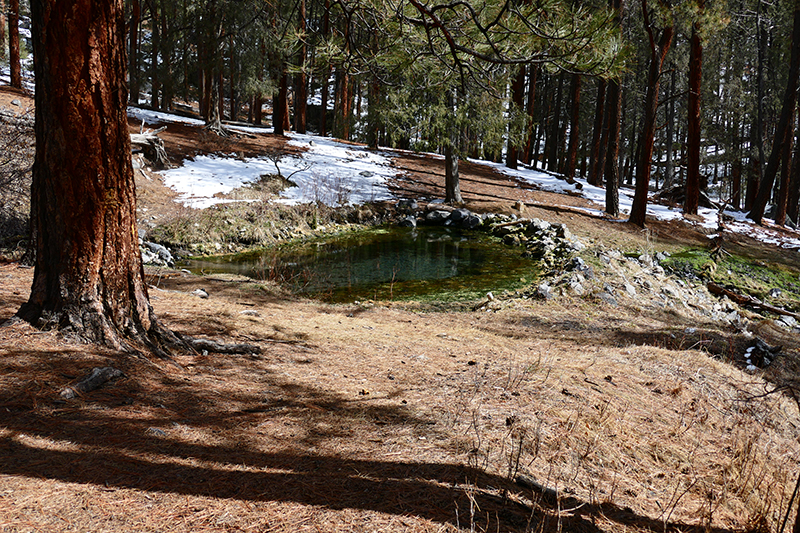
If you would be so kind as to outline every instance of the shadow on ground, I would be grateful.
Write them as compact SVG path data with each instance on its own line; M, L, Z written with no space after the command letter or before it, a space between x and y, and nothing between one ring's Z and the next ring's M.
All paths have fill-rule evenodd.
M412 515L438 523L464 527L472 525L483 531L601 531L597 521L648 530L669 531L701 530L689 524L664 523L611 504L596 504L569 497L552 502L503 478L458 464L351 458L320 452L328 438L342 438L342 427L360 427L359 433L408 429L427 425L432 422L408 409L346 399L334 393L287 380L282 375L268 374L255 392L233 392L226 397L225 409L218 408L219 393L192 385L189 381L109 352L105 357L125 371L128 377L73 402L60 401L55 393L60 385L83 371L75 366L81 357L76 351L4 352L0 357L2 374L16 376L15 385L0 395L4 434L0 441L0 470L3 474L103 486L107 490L126 489L257 502L291 502L334 509L358 509L398 515ZM304 438L288 441L286 446L260 446L248 429L271 420L280 419L303 425ZM177 426L195 428L210 436L208 440L180 437ZM154 393L144 385L152 376L162 386ZM164 416L134 416L139 409ZM372 457L366 441L363 456ZM702 529L722 533L726 529Z

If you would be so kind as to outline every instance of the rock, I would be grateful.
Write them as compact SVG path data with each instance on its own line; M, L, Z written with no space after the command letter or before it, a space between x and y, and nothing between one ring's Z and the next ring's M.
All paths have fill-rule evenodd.
M578 281L574 281L569 284L570 289L578 296L582 296L586 293L582 285Z
M21 101L18 99L12 99L10 103L15 106L21 106Z
M534 218L528 225L528 229L534 233L541 233L547 231L551 226L549 222Z
M781 289L777 288L773 288L768 292L769 297L774 298L779 298L782 294L782 293Z
M449 218L450 214L448 211L440 210L435 210L427 213L426 218L425 216L427 222L435 224L444 223Z
M259 312L255 310L244 310L240 311L241 316L242 315L249 316L260 316Z
M617 300L610 294L607 292L601 292L597 294L597 297L601 300L612 306L617 306L618 304Z
M638 258L639 261L642 265L643 266L648 268L653 266L653 258L648 254L641 254Z
M457 223L469 217L472 213L468 210L463 208L459 208L454 210L450 213L449 218L452 222Z
M547 300L553 299L553 295L551 287L546 283L543 282L538 286L537 291L538 296Z
M404 198L397 201L397 209L403 212L412 212L418 209L418 204L416 200L412 199L408 199Z
M635 287L629 283L624 283L624 288L628 295L632 297L636 296L637 293Z
M412 215L408 215L402 219L398 222L398 226L403 227L408 227L415 228L417 225L417 221L416 217Z
M479 215L472 214L465 219L461 221L461 226L467 229L474 229L479 227L483 225L483 220Z
M798 324L797 320L793 317L786 315L784 315L779 318L779 322L781 322L790 328L795 328Z
M192 295L204 299L208 299L209 295L204 289L200 288L198 288L191 292Z
M167 248L162 245L156 243L148 242L144 242L145 245L152 253L157 255L159 261L163 264L169 266L174 266L174 259L171 253Z

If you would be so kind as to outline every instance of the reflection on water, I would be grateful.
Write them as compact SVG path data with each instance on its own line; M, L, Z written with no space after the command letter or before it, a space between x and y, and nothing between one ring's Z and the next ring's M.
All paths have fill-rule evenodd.
M387 228L342 236L333 239L278 249L266 249L245 254L188 261L183 265L194 271L235 273L261 280L277 280L289 285L296 291L339 302L365 298L388 299L407 299L439 293L481 293L519 284L521 276L530 281L535 274L536 263L520 257L520 248L510 248L483 234L438 227Z

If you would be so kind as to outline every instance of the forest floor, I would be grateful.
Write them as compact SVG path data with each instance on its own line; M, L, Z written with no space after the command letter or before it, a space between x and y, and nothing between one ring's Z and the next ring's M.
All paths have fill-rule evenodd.
M164 324L180 333L222 341L257 343L264 351L247 355L179 354L170 362L121 354L18 323L0 327L0 531L184 532L517 531L641 532L648 531L779 531L800 471L800 413L788 387L800 370L800 340L773 317L740 308L745 327L713 319L688 305L665 309L650 305L647 296L619 297L614 305L591 295L561 294L547 301L508 296L491 309L385 301L334 305L296 296L274 283L148 267L151 303ZM583 213L586 199L506 186L507 180L477 165L463 164L462 185L469 209L520 214L514 202L525 201L524 216L564 223L588 247L583 253L601 280L607 275L597 257L610 249L635 254L708 248L706 233L689 223L651 221L646 230ZM283 140L270 135L220 140L198 128L170 126L162 135L173 160L196 153L281 151ZM138 175L139 205L152 225L187 214L156 176ZM0 323L12 316L28 296L33 271L10 259L0 262ZM725 247L733 254L798 275L797 253L732 234ZM410 156L395 163L416 172L395 187L442 189L442 161ZM65 401L59 392L98 366L122 369L124 377L75 399ZM746 371L742 356L754 337L782 347L781 356L764 369ZM191 295L198 287L209 293L208 299Z

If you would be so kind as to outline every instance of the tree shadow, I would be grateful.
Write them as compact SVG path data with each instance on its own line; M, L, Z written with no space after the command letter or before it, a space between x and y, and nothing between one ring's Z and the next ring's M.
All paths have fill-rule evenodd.
M381 455L380 447L365 443L357 453L325 451L328 439L341 439L352 428L358 428L358 438L417 431L430 435L432 420L407 406L349 399L316 386L295 382L273 372L265 375L255 391L229 391L221 409L217 393L170 374L156 375L163 387L154 394L147 386L146 367L110 353L105 355L129 376L74 402L61 402L54 393L68 377L80 373L73 350L61 353L10 350L0 355L0 371L17 375L16 384L0 394L0 412L5 412L0 440L0 472L7 475L98 485L111 489L126 489L257 502L290 502L336 510L355 509L398 515L411 515L448 526L474 526L483 531L601 531L597 520L646 530L673 531L702 530L689 524L661 522L609 503L596 504L569 497L553 502L509 479L456 463L429 461L395 461ZM292 423L301 434L281 445L265 446L254 431L273 422ZM162 414L157 417L135 416L141 406ZM191 428L201 437L188 439L180 428ZM718 533L729 531L724 529L702 529Z

